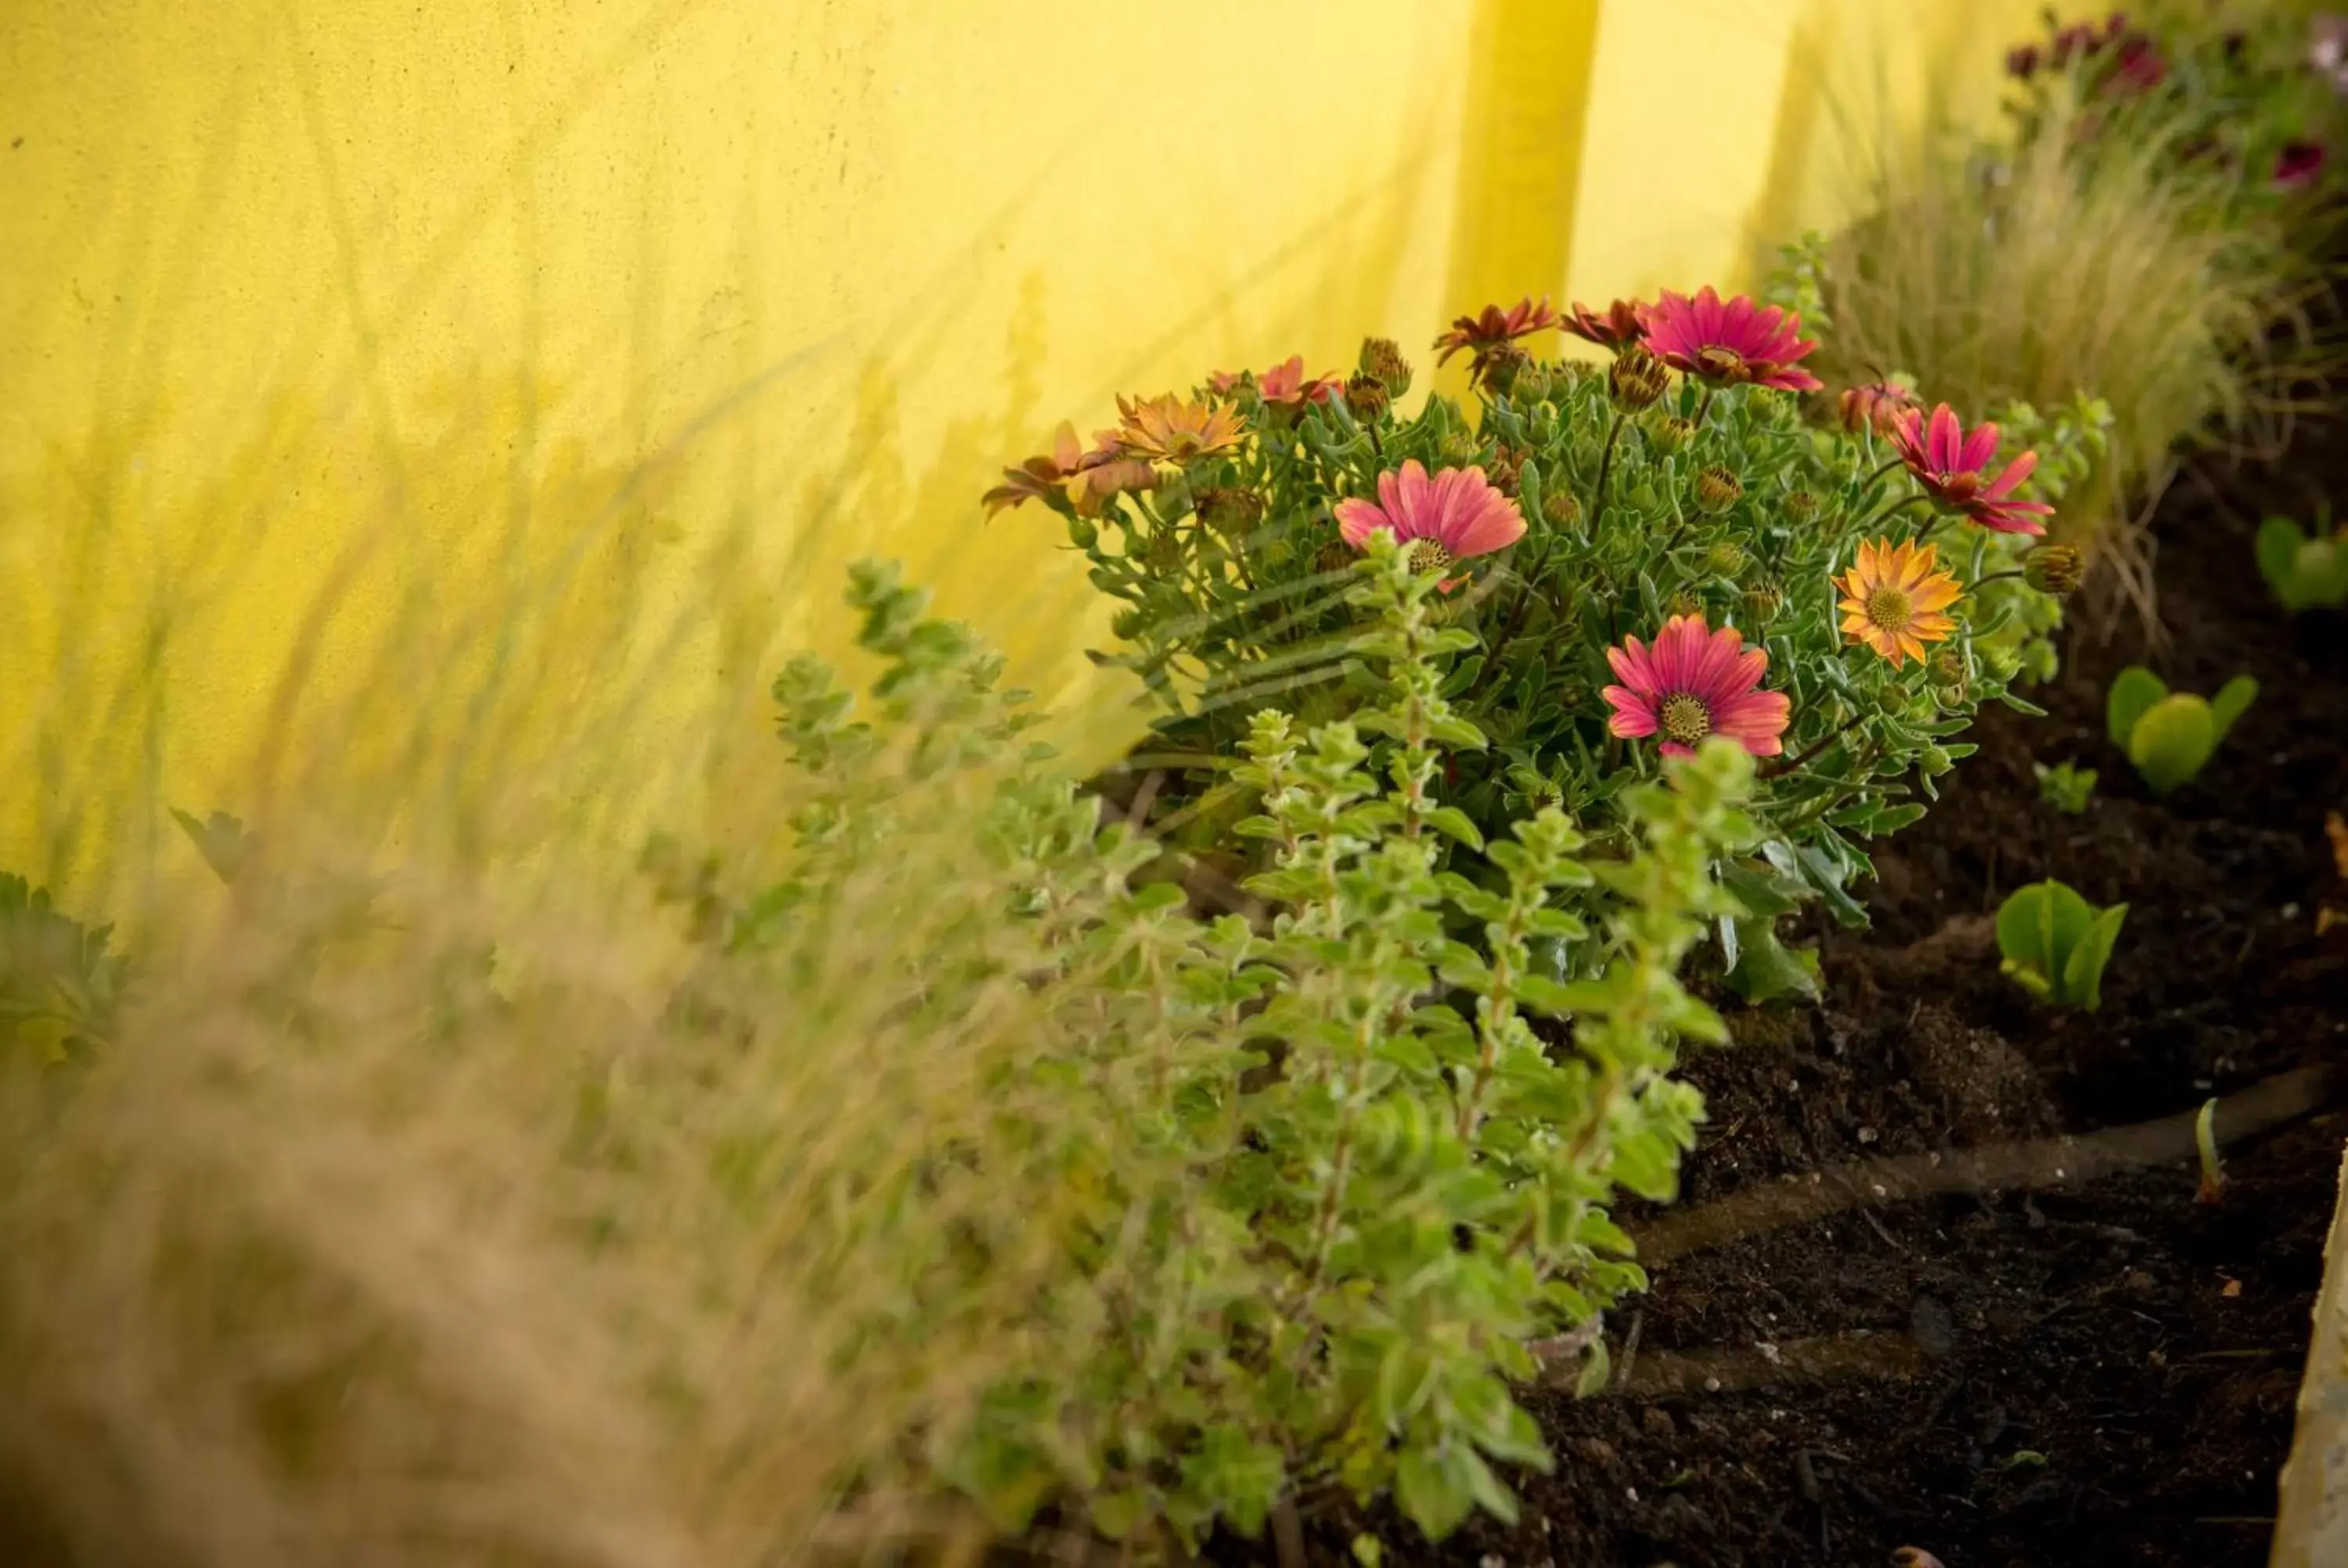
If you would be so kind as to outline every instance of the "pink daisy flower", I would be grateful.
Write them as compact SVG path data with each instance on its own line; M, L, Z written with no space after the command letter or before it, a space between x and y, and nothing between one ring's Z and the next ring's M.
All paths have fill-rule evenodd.
M1712 734L1727 735L1756 756L1779 754L1791 711L1787 694L1757 689L1768 661L1765 650L1745 648L1740 631L1727 626L1713 631L1700 614L1670 618L1649 648L1633 636L1607 651L1607 660L1622 684L1606 686L1602 694L1614 711L1608 723L1611 733L1624 739L1661 735L1659 750L1665 755L1691 755L1697 744Z
M1752 384L1790 391L1818 391L1824 384L1794 364L1818 349L1817 341L1799 338L1799 316L1776 306L1764 307L1742 294L1724 302L1713 288L1705 285L1694 298L1662 290L1653 304L1640 307L1646 348L1674 369L1722 384Z
M1527 529L1517 503L1488 482L1481 467L1445 469L1431 477L1414 458L1377 477L1378 501L1349 497L1334 508L1343 539L1356 549L1364 549L1373 533L1385 532L1410 546L1409 563L1415 571L1439 570L1460 559L1493 553L1516 542ZM1447 591L1462 579L1452 577L1442 584Z
M1307 379L1303 373L1303 356L1300 354L1256 376L1256 388L1261 400L1269 405L1301 405L1304 403L1324 404L1342 388L1343 379L1327 375ZM1245 380L1244 373L1215 372L1209 378L1210 388L1219 395L1230 395Z
M2044 533L2044 518L2054 509L2046 503L2009 498L2034 470L2038 456L2026 450L1993 478L1987 472L1997 453L1999 431L1994 422L1977 426L1969 435L1949 405L1934 407L1928 422L1921 409L1908 412L1892 430L1892 439L1911 475L1939 502L1962 512L1973 521L1994 531L2035 535Z

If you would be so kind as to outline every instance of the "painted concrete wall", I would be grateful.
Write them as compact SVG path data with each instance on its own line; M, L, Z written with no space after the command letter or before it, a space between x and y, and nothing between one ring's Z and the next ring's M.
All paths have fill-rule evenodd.
M628 841L648 817L750 805L767 760L763 688L784 643L839 644L838 567L856 554L892 552L1015 655L1020 676L1070 702L1073 741L1101 753L1130 725L1086 683L1100 610L1040 515L981 521L973 497L1065 415L1091 429L1120 390L1152 392L1303 351L1315 370L1344 364L1367 331L1423 345L1449 313L1530 292L1599 295L1741 274L1761 233L1806 220L1834 63L1948 53L1974 0L1199 0L1179 7L1061 0L15 0L0 10L0 864L92 891L180 857L164 805L255 813L331 801L396 833L462 815L468 833Z

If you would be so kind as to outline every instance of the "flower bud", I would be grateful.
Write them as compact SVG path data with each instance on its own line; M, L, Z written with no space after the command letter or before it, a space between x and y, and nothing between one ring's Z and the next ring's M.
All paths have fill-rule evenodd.
M1365 425L1373 424L1384 415L1389 406L1392 395L1385 383L1377 377L1367 373L1358 373L1347 381L1344 390L1345 403L1356 420Z
M2067 596L2077 589L2084 577L2085 564L2081 552L2075 547L2050 543L2032 548L2023 559L2023 573L2028 585L2038 591L2057 597Z
M1559 488L1548 491L1543 497L1541 509L1544 519L1557 528L1571 528L1581 521L1582 511L1577 498L1568 491Z
M1545 402L1551 396L1556 385L1555 380L1547 367L1537 361L1519 369L1510 394L1518 403L1525 405Z
M1437 455L1444 465L1451 466L1462 466L1477 462L1479 451L1476 442L1465 433L1455 431L1446 436L1440 444Z
M1151 535L1144 546L1144 561L1158 571L1173 571L1180 566L1182 555L1180 542L1171 528L1163 528Z
M1778 588L1765 584L1747 590L1741 598L1740 606L1746 630L1758 632L1777 616L1784 605L1784 595Z
M1731 469L1715 464L1700 470L1695 482L1695 492L1698 507L1704 511L1715 514L1725 511L1742 497L1744 488L1740 479Z
M1380 337L1365 338L1358 360L1358 372L1380 383L1391 398L1399 398L1406 394L1412 382L1412 369L1395 340Z
M1706 569L1716 575L1733 578L1742 570L1747 560L1746 551L1733 540L1723 540L1711 547L1705 557Z
M1781 509L1787 521L1797 524L1805 524L1816 519L1820 510L1819 501L1814 494L1801 489L1787 494L1781 504Z
M1928 745L1921 755L1921 768L1926 775L1935 777L1946 774L1954 765L1953 760L1944 749L1937 745Z
M1251 490L1237 487L1210 487L1199 491L1193 503L1200 523L1222 538L1233 540L1244 538L1255 528L1264 515L1265 504L1262 497Z
M1093 521L1080 516L1072 516L1068 518L1067 530L1071 543L1079 550L1088 551L1094 548L1098 540L1098 528Z
M1519 375L1530 363L1530 354L1514 342L1504 342L1494 345L1486 351L1481 377L1485 389L1493 395L1504 397L1510 396Z
M1361 558L1360 554L1341 540L1333 540L1322 546L1313 563L1317 573L1332 573L1350 570Z
M1628 411L1643 410L1659 401L1668 389L1669 373L1661 360L1643 347L1633 346L1616 358L1608 373L1609 391L1619 408Z
M1667 606L1668 613L1674 617L1704 614L1705 608L1703 600L1692 591L1682 589L1673 595Z
M1518 493L1526 453L1504 443L1497 446L1491 456L1483 464L1488 482L1506 495L1513 497Z
M1686 447L1694 440L1695 425L1692 420L1679 417L1670 417L1656 422L1651 428L1651 439L1658 451L1666 454L1674 453Z
M1143 613L1137 608L1127 608L1117 612L1111 619L1110 629L1113 635L1121 641L1130 641L1139 634L1144 623Z

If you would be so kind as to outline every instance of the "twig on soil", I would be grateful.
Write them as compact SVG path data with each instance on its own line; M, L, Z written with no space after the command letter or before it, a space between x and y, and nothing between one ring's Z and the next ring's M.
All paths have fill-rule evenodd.
M1668 1214L1636 1233L1639 1255L1651 1265L1830 1216L1850 1207L1881 1207L1936 1194L2069 1187L2137 1167L2183 1161L2196 1156L2196 1112L2094 1133L2004 1144L1941 1155L1906 1156L1850 1163L1814 1173L1807 1183L1746 1188L1699 1209ZM2220 1102L2229 1143L2319 1109L2327 1100L2327 1070L2316 1066L2277 1075Z

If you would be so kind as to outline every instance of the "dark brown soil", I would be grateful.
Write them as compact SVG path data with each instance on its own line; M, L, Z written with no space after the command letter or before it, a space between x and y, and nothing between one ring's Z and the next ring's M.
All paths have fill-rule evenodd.
M2317 432L2295 468L2179 488L2157 523L2160 647L2132 619L2108 636L2075 628L2044 720L1996 712L1932 815L1880 851L1871 931L1827 936L1825 1008L1742 1015L1739 1043L1693 1061L1712 1117L1677 1207L1640 1216L1655 1288L1609 1324L1617 1386L1601 1399L1532 1396L1559 1460L1554 1475L1521 1477L1525 1520L1514 1529L1479 1521L1437 1549L1383 1511L1366 1519L1338 1502L1304 1518L1312 1559L1344 1563L1357 1532L1375 1531L1390 1563L1704 1568L1886 1563L1901 1545L1927 1548L1951 1568L2210 1568L2265 1563L2348 1114L2348 922L2318 935L2319 908L2348 908L2323 823L2348 804L2348 636L2339 617L2281 618L2252 566L2250 532L2266 507L2309 513L2308 483L2334 477ZM2131 911L2095 1015L2037 1009L2000 975L1987 917L2016 886L2050 876ZM2181 689L2208 692L2240 671L2259 678L2262 694L2200 780L2157 804L2103 736L2102 693L2117 668L2141 660ZM2018 1144L2169 1118L2302 1068L2219 1130L2263 1125L2229 1147L2223 1201L2199 1204L2188 1126L2116 1144ZM2102 784L2085 816L2064 816L2040 800L2033 760L2097 767ZM1962 1189L1969 1152L2004 1151L1992 1191ZM1222 1561L1273 1560L1271 1542L1218 1552ZM1907 1155L1880 1172L1835 1168Z

